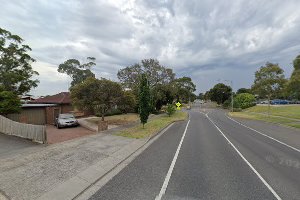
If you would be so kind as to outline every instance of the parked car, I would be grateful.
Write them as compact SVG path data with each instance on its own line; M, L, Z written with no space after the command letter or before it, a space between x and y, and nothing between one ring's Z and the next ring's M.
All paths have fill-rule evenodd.
M268 104L268 100L263 100L265 101L261 101L257 104Z
M57 117L55 121L55 125L58 129L63 127L67 127L78 126L79 124L77 120L75 118L73 114L59 114L59 116Z
M290 103L286 100L276 99L272 100L271 99L271 104L274 105L284 105Z

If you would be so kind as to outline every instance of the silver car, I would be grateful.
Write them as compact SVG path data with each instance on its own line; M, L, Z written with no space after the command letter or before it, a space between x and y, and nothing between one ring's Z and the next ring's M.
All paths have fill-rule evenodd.
M73 114L58 114L60 115L56 118L55 123L55 125L58 129L64 127L78 126L79 124L77 120L75 118Z

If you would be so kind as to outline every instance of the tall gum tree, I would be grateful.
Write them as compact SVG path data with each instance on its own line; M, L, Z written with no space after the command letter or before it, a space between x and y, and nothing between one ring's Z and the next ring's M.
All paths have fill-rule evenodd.
M4 29L0 28L0 87L5 91L11 91L17 95L21 95L28 92L33 88L36 87L39 82L37 79L34 79L35 76L39 75L37 71L33 70L31 64L36 61L29 55L31 48L27 45L23 44L23 40L20 36L12 34L12 33Z

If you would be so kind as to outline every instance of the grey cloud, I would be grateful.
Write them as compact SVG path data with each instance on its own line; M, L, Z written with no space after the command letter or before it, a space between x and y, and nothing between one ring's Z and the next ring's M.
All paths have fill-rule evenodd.
M191 76L196 83L198 91L204 91L213 86L218 78L235 79L235 89L242 86L250 88L255 70L268 61L278 63L285 69L287 77L291 72L291 63L293 58L300 53L300 15L299 11L300 4L298 0L283 1L279 0L255 0L251 1L241 0L220 1L216 0L141 0L129 1L125 0L115 1L83 1L75 0L61 1L57 0L53 1L31 0L19 1L15 0L9 1L0 0L2 6L0 22L0 26L23 37L26 43L33 48L32 55L39 61L50 64L49 66L55 68L66 59L73 58L83 60L88 56L97 57L97 66L94 70L98 77L102 76L116 80L116 72L122 67L138 62L142 59L151 57L157 58L166 66L173 67L178 76ZM54 91L61 87L58 83L55 88L47 86L50 80L41 80L40 86L32 92L46 94L48 88ZM40 66L40 74L47 72ZM48 77L40 75L44 78Z

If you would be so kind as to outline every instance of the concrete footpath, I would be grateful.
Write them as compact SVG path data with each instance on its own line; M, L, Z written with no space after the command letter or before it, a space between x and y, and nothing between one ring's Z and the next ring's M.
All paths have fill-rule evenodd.
M72 199L92 184L109 172L125 159L145 144L150 139L133 139L112 135L112 130L106 132L56 144L32 149L7 158L0 158L0 199L19 199L23 200L34 199L50 199L63 200Z

